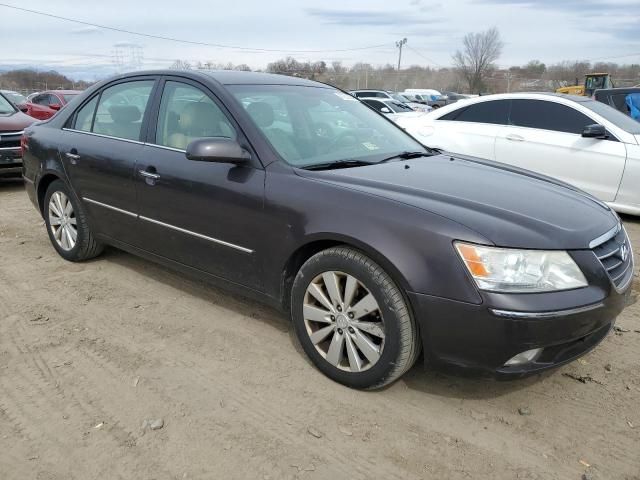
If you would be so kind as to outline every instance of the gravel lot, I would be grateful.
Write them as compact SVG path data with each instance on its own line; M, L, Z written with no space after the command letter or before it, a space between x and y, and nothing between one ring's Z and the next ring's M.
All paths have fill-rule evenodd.
M131 255L112 249L94 261L76 265L62 260L51 247L41 218L31 205L20 182L0 181L0 476L3 480L186 479L535 479L640 479L640 303L631 305L618 320L619 331L610 335L595 351L572 364L542 376L510 382L452 377L424 371L419 363L403 379L381 392L352 391L325 378L304 358L286 319L274 310L195 281ZM640 221L627 217L625 221L640 259ZM637 280L632 301L636 301L640 287Z

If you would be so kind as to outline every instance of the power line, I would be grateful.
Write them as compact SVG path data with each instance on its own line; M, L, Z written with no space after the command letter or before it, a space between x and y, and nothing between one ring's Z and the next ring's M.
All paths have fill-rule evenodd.
M431 59L427 57L417 50L407 45L405 45L405 47L424 59L433 64L441 68L444 68L443 65L439 64Z
M317 53L346 52L372 49L390 46L387 44L383 44L360 47L341 49L301 50L273 49L248 47L213 43L194 41L133 31L117 27L102 25L57 15L41 11L24 8L0 2L0 6L33 14L93 27L123 33L144 37L187 44L237 50L260 52L289 53Z

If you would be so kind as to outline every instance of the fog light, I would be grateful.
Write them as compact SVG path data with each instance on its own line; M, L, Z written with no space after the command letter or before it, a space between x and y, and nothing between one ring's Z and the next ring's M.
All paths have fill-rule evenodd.
M503 366L516 366L521 365L535 361L539 357L543 350L543 348L539 348L535 349L529 350L519 353L507 361Z

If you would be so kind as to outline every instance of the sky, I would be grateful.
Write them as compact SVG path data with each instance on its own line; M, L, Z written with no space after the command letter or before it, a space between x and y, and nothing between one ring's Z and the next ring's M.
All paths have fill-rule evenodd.
M452 54L460 48L465 34L497 27L504 42L503 53L497 63L501 66L521 65L533 59L548 63L577 59L640 63L640 0L372 0L356 2L348 0L241 0L234 2L214 0L81 0L0 0L5 4L128 31L190 41L184 43L140 36L52 18L0 6L0 71L17 67L54 69L78 79L94 80L135 68L167 68L177 59L196 62L247 64L253 68L265 68L268 63L290 55L301 61L339 61L348 66L362 61L375 65L398 64L397 40L408 38L401 65L450 66Z

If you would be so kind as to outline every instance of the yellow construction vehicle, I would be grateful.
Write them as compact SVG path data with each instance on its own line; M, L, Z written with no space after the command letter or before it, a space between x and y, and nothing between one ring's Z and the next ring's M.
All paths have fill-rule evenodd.
M584 85L579 85L557 88L556 93L584 96L592 96L596 89L613 88L615 87L609 73L593 73L585 75L585 80Z

